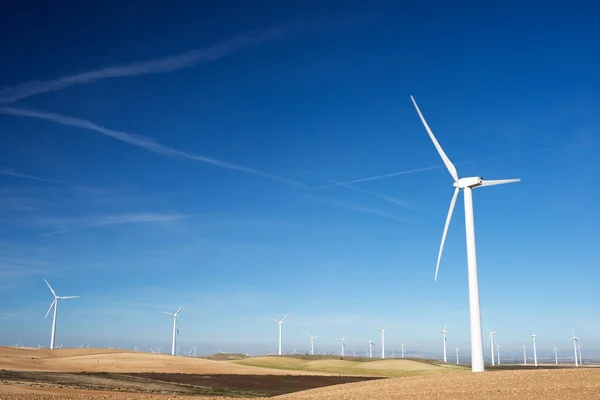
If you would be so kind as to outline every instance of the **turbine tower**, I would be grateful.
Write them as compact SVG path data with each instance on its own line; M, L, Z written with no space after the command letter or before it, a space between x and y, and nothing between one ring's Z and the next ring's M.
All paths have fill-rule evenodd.
M524 365L527 365L526 348L526 347L527 346L523 345L523 351L524 361Z
M389 326L385 326L383 329L377 328L381 333L381 347L382 349L381 358L385 358L385 346L384 335Z
M344 357L345 341L346 335L348 334L345 334L342 338L338 338L337 340L341 340L341 356Z
M413 96L410 97L420 118L432 141L454 181L455 190L450 205L443 233L437 261L435 276L434 280L436 281L443 248L449 225L459 192L462 188L464 195L465 221L466 236L469 292L469 299L471 334L471 344L472 372L484 372L484 366L482 334L476 252L474 222L472 191L475 188L510 183L517 182L521 179L485 180L480 177L469 177L459 179L457 171L455 167L444 152L424 118Z
M173 324L172 345L172 351L171 355L176 355L176 337L179 333L179 332L177 324L177 318L179 314L183 308L185 304L185 301L178 310L174 313L160 312L163 314L168 315L173 317Z
M536 344L536 340L535 329L532 333L533 349L534 360L534 364L537 368L538 364L537 359Z
M54 349L55 338L56 328L57 312L58 300L65 299L69 299L78 298L81 296L57 296L55 292L46 279L44 279L45 282L54 296L54 299L49 308L45 316L46 319L48 315L53 306L54 307L53 318L52 329L51 334L50 349Z
M554 351L555 361L555 365L558 365L558 359L557 352L558 348L554 345L553 349Z
M313 355L314 355L314 340L316 337L317 336L312 336L311 334L307 332L308 335L310 339L310 354Z
M401 358L404 358L404 343L402 343L401 346Z
M437 332L441 332L443 337L443 361L446 362L447 362L447 344L446 333L447 333L446 329L447 325L445 325L443 329L443 330Z
M369 344L369 358L372 358L372 348L375 344L374 343L371 339L370 337L368 344Z
M497 365L501 365L500 356L500 345L497 344L496 346L497 352Z
M485 327L488 332L488 343L490 344L491 356L491 363L493 367L495 365L494 354L494 348L493 335L498 331L490 331L490 330L486 325Z
M456 349L456 364L459 365L459 347L457 344Z
M568 342L573 341L574 352L575 366L578 367L578 354L577 347L578 339L575 335L573 329L573 334L571 338L570 338Z
M274 322L278 324L279 328L279 340L278 344L279 346L278 351L278 355L282 355L282 326L285 320L291 313L290 311L285 317L280 320L279 321L273 318L270 319L274 321Z

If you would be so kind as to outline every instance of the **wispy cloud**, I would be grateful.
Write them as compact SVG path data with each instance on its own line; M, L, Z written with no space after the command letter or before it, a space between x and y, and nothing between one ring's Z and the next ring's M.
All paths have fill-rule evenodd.
M352 189L381 199L401 207L410 209L417 210L417 208L403 201L397 199L390 196L384 195L368 190L357 187L347 183L343 183L330 179L326 179L334 184Z
M164 222L188 218L190 216L179 214L128 214L122 215L97 218L96 222L65 229L58 230L38 235L41 236L47 236L60 234L103 226L119 224L144 223L155 222Z
M212 62L231 54L284 36L287 29L279 28L274 28L269 30L248 32L230 39L223 41L203 49L197 49L184 53L148 61L131 63L127 65L109 67L68 76L61 77L57 79L46 81L33 81L0 90L0 104L9 104L38 94L59 91L71 86L92 83L104 79L140 76L144 75L165 73L193 67L199 64Z
M408 222L408 221L388 212L373 208L353 203L342 201L332 199L324 197L310 197L314 200L321 203L330 205L336 207L343 208L368 214L375 215L389 219L395 220L401 222Z
M16 177L28 179L33 180L50 183L58 184L63 185L67 185L67 183L63 181L46 178L31 175L23 174L5 170L0 170L0 174Z
M261 176L295 186L306 188L305 184L265 172L212 158L191 153L175 149L161 144L157 141L151 138L142 135L113 130L101 126L83 119L61 115L56 113L9 107L0 107L0 113L17 116L41 119L61 124L98 132L102 134L137 147L165 156L185 158L210 164L223 168Z

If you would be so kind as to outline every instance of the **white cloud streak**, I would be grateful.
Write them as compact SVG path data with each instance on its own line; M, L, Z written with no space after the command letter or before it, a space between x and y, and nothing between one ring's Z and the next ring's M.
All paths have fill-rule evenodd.
M157 222L164 222L188 218L190 216L179 214L125 214L127 215L122 215L110 217L103 217L93 223L71 228L54 231L38 235L39 236L48 236L83 230L92 228L118 224L144 223Z
M98 132L102 134L137 147L159 154L166 156L173 157L185 158L210 164L223 168L261 176L295 186L306 188L304 184L262 171L215 159L175 149L161 144L157 141L151 138L142 135L113 130L101 126L83 119L61 115L56 113L10 107L0 107L0 113L9 115L33 118L45 120L65 125Z
M408 221L390 213L369 207L347 202L344 202L327 198L319 197L314 197L313 199L324 204L327 204L336 207L343 208L369 214L375 215L389 219L401 222L408 222Z
M58 184L63 185L67 185L67 182L52 179L35 176L31 175L23 174L5 170L0 170L0 174L10 176L22 178L39 181L42 182Z
M199 64L212 62L243 49L259 45L281 37L286 33L286 29L273 29L257 32L248 32L225 41L220 42L207 48L194 50L180 54L143 62L137 62L126 65L109 67L68 76L61 77L57 79L45 81L33 81L0 90L0 104L9 104L39 94L59 91L71 86L93 83L104 79L140 76L144 75L165 73L193 67Z

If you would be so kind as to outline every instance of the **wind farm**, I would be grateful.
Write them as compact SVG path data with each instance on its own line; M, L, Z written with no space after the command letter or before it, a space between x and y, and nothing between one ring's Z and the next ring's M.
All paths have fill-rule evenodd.
M375 2L170 3L28 2L8 1L0 15L6 58L0 79L0 400L131 399L421 400L532 399L551 400L600 398L600 344L597 296L600 182L600 89L596 15L588 2L507 3Z

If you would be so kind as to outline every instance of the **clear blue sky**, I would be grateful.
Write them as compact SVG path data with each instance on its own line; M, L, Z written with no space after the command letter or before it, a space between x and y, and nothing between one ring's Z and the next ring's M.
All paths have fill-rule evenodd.
M568 352L566 341L574 327L585 352L600 351L597 288L600 277L597 253L600 191L599 46L595 6L576 1L538 5L518 3L449 5L442 2L302 2L302 6L283 2L156 2L142 6L135 2L107 1L97 4L68 1L53 6L20 0L2 9L0 43L4 52L0 88L0 344L48 345L52 318L43 319L52 297L43 280L47 278L60 295L82 296L59 304L57 344L124 347L169 347L172 321L158 311L172 312L188 301L180 317L180 344L187 349L262 352L277 348L277 326L271 320L292 312L284 327L284 351L306 350L310 331L317 349L338 349L338 338L347 333L347 349L365 349L370 335L379 344L377 325L389 324L387 350L400 348L441 354L440 329L447 323L449 347L469 348L468 300L463 206L461 194L449 234L437 284L433 280L435 261L453 184L409 100L412 94L461 176L478 175L488 178L522 178L522 183L477 190L474 195L482 316L507 354L531 344L530 331L537 329L539 353L550 353L554 344ZM311 191L316 187L434 166L438 168Z

